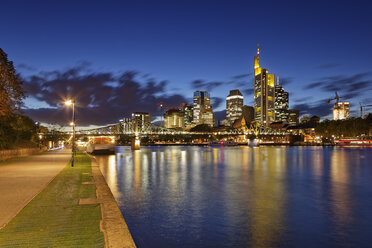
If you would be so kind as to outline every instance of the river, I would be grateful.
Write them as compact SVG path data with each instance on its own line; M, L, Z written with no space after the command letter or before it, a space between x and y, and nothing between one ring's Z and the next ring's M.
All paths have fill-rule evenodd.
M138 247L303 247L372 247L372 148L304 147L222 147L171 146L167 147L142 147L141 150L132 152L129 147L117 147L117 155L97 156L101 170L117 201L134 239Z

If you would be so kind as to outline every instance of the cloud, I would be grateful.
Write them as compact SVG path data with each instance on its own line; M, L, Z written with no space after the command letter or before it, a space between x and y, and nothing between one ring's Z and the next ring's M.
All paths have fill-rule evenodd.
M36 71L37 69L38 68L22 63L20 64L19 64L15 67L18 69L30 71Z
M210 100L212 101L211 104L213 108L213 109L217 109L221 104L224 100L223 98L219 97L214 97Z
M321 100L311 103L302 103L294 105L293 108L294 109L300 110L300 115L307 114L311 116L315 115L321 117L325 117L331 114L332 112L333 104L329 104L327 101L327 99L321 99Z
M200 90L205 90L210 91L217 87L221 86L225 83L223 82L213 81L207 82L203 80L195 80L191 82L191 87Z
M368 92L372 90L372 80L368 77L371 75L369 72L361 73L350 76L339 76L341 75L325 77L318 79L314 82L305 86L304 88L305 90L312 89L319 89L326 92L333 92L337 91L339 95L342 99L351 99L355 98L360 97Z
M218 121L225 120L226 118L226 110L223 110L219 111L214 111L214 117L216 121Z
M293 82L293 78L291 77L280 77L279 81L280 83L280 85L284 86L289 84Z
M191 88L199 90L204 90L211 91L218 87L227 86L234 88L244 87L248 85L253 84L253 78L250 77L254 74L250 73L245 73L247 74L242 74L233 76L232 75L231 80L208 81L200 79L192 81L191 84Z
M254 89L252 88L247 88L249 89L244 89L242 92L244 96L249 95L253 95L254 93Z
M153 79L143 78L139 72L133 71L128 71L119 75L115 75L111 72L90 72L88 64L79 64L78 66L59 71L55 71L45 72L25 78L23 86L27 95L36 99L47 103L52 108L28 109L24 109L24 112L36 121L64 125L71 119L71 110L64 107L62 103L66 99L76 99L76 112L77 124L82 126L93 125L103 125L111 123L117 123L119 119L130 116L132 112L148 112L153 116L160 115L160 109L156 104L162 101L165 106L177 106L182 102L187 102L184 96L177 94L170 94L166 92L168 81L157 81Z
M243 74L232 76L232 80L233 78L235 80L249 77L253 75L253 73L245 73L247 74Z
M340 66L340 64L334 63L329 63L327 64L322 64L315 67L315 68L320 69L321 69L325 70L334 68Z

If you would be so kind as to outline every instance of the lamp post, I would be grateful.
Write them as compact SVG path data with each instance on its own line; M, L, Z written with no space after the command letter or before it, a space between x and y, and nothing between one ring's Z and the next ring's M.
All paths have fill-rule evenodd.
M73 168L74 164L75 148L75 112L74 108L75 102L74 100L69 100L65 102L65 105L70 106L72 105L72 122L69 124L72 125L73 130L72 145L72 156L71 165Z

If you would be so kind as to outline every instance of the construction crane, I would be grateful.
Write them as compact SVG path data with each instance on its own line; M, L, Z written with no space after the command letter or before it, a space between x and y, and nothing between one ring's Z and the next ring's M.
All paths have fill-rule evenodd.
M363 108L365 108L372 107L372 105L362 105L360 102L360 117L363 118Z
M334 100L336 100L336 105L339 101L340 98L342 98L338 96L337 91L335 93L335 97L327 100L328 104L329 103Z

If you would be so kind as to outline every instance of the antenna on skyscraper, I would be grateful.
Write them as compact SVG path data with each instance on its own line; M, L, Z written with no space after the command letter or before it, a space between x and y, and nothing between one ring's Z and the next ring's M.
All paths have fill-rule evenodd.
M257 55L259 55L259 42L257 45Z
M277 75L277 85L280 85L279 80L279 75Z

